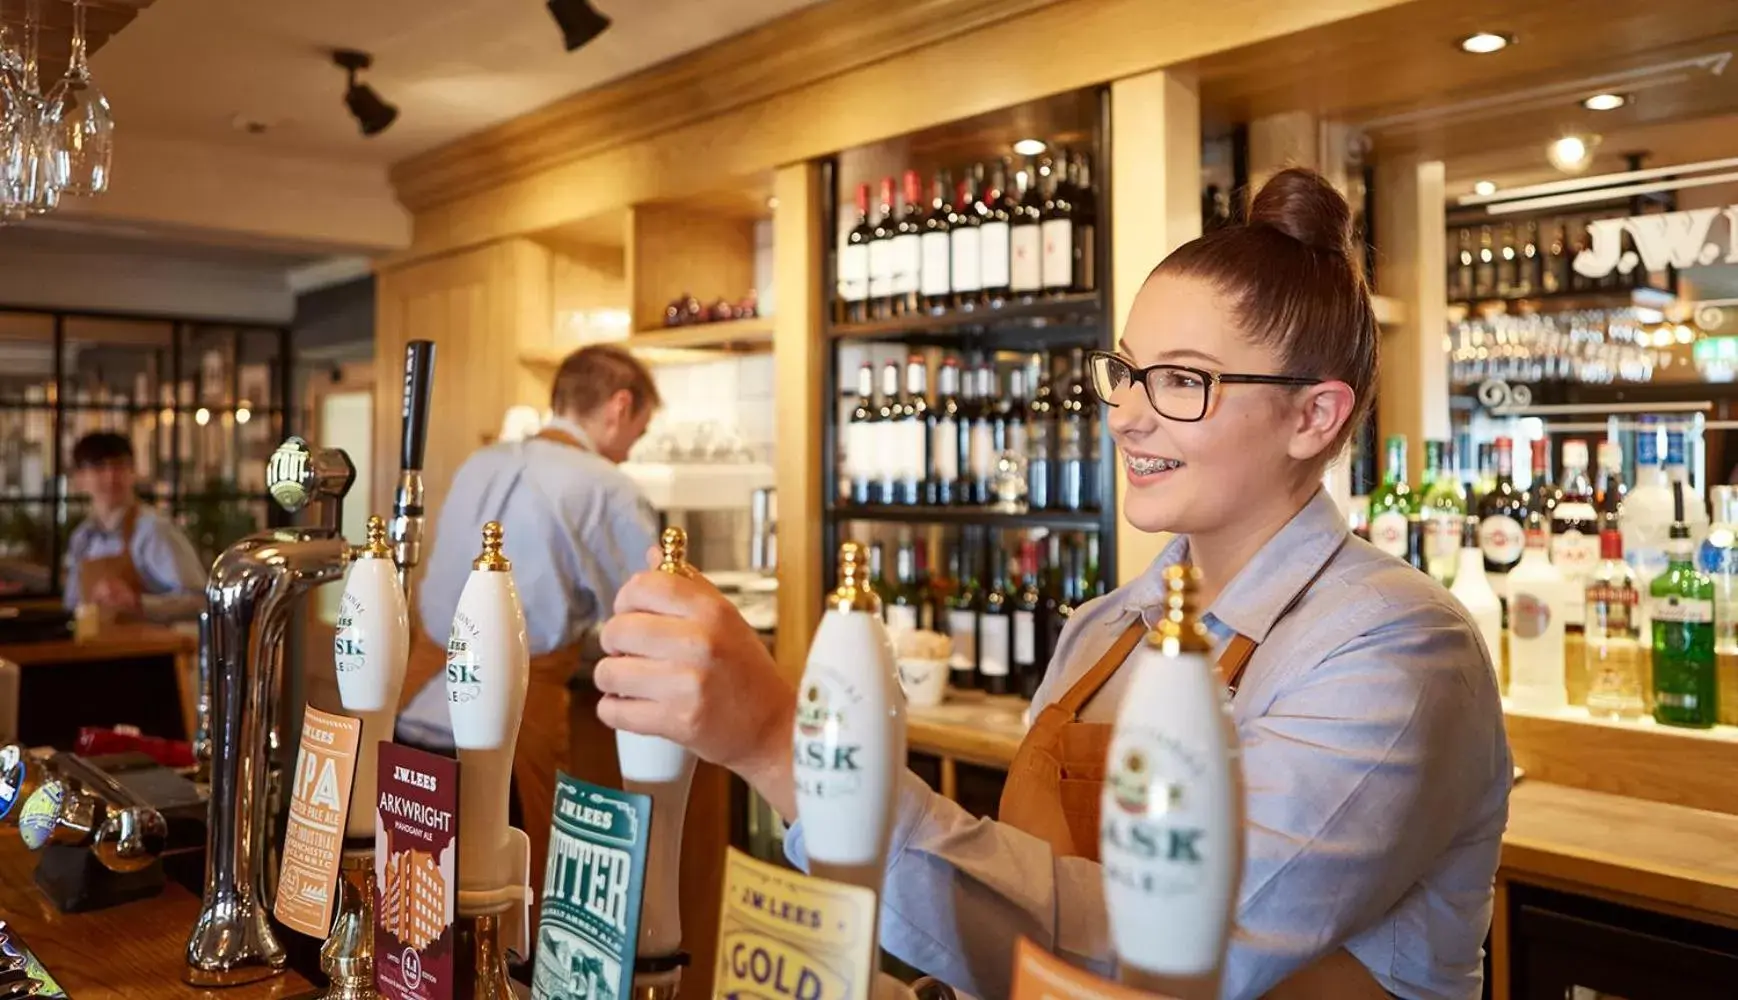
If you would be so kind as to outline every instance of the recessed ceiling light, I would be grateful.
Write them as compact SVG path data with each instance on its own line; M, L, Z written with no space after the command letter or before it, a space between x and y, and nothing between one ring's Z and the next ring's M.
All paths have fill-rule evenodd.
M1473 190L1476 195L1483 196L1487 196L1493 194L1497 191L1497 186L1494 182L1487 180L1479 180L1473 186Z
M1584 108L1594 111L1606 111L1618 109L1627 104L1628 98L1622 94L1610 93L1600 93L1585 98L1581 103Z
M1589 161L1592 143L1588 138L1576 135L1568 135L1559 138L1550 144L1547 151L1547 156L1550 163L1558 169L1565 172L1574 173L1585 169Z
M1489 32L1479 32L1460 39L1457 44L1465 52L1473 54L1488 54L1496 52L1509 46L1514 40L1512 36Z
M1047 148L1047 144L1042 140L1034 138L1027 138L1015 142L1013 146L1014 153L1024 156L1035 156L1044 152Z

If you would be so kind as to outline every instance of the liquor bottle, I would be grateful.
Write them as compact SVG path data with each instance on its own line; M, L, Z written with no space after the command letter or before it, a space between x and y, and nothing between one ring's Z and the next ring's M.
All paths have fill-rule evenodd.
M1092 292L1097 290L1096 226L1098 219L1098 204L1092 178L1090 156L1086 153L1079 153L1071 160L1070 167L1073 174L1074 216L1073 226L1075 278L1073 288L1074 292Z
M902 470L899 503L909 505L923 504L930 491L929 471L932 463L928 452L930 407L927 397L927 364L922 354L911 354L907 360L906 395L902 403L901 441L898 453Z
M981 361L973 373L976 384L977 405L971 422L971 469L973 504L988 505L994 501L994 477L999 451L1000 410L995 395L994 369L989 361Z
M1540 234L1537 221L1529 220L1522 224L1517 245L1518 257L1515 296L1526 297L1539 294L1542 286L1542 259L1539 243Z
M897 680L891 643L880 621L877 597L864 580L860 545L847 541L839 552L839 588L835 591L813 641L801 683L793 736L795 804L804 829L812 874L880 891L893 818L898 776L906 761L904 702Z
M977 189L973 174L969 169L958 183L953 212L949 215L950 270L953 307L970 310L982 302L982 218L978 213L976 205Z
M1002 161L998 160L991 165L988 185L982 190L976 206L982 224L980 228L982 288L985 301L992 306L1003 304L1009 296L1011 275L1011 223L1010 200L1006 187L1006 173Z
M934 175L929 210L923 217L920 247L920 292L924 310L931 313L941 312L952 304L951 251L950 231L953 207L949 202L949 185L947 172L943 171Z
M1477 446L1478 460L1477 464L1478 474L1469 502L1473 509L1477 509L1483 498L1496 488L1496 454L1494 444L1484 443Z
M1673 500L1665 470L1659 465L1658 424L1654 418L1645 416L1641 417L1635 445L1636 459L1635 483L1623 501L1620 520L1626 558L1636 570L1638 585L1646 589L1654 578L1664 571L1667 560L1666 549L1673 512Z
M1455 580L1466 510L1460 487L1447 456L1449 442L1428 439L1425 443L1427 469L1425 489L1419 501L1419 513L1425 524L1425 554L1428 571L1443 586L1450 586Z
M1570 440L1563 444L1565 483L1559 492L1551 517L1550 557L1572 586L1572 597L1566 617L1566 629L1571 632L1580 631L1583 624L1583 599L1587 581L1600 558L1601 547L1599 517L1593 505L1593 488L1587 474L1588 453L1585 440Z
M906 539L898 545L895 555L895 579L891 587L886 590L887 598L884 602L888 631L892 634L916 630L919 626L919 606L922 599L917 587L915 550L912 542Z
M1007 570L1008 559L998 536L990 545L990 579L983 592L979 622L978 668L981 685L986 692L996 695L1013 693L1011 608L1012 600Z
M1688 477L1687 458L1687 430L1683 425L1674 423L1666 425L1666 451L1663 463L1668 484L1677 483L1683 485L1683 490L1686 519L1693 540L1698 544L1706 537L1709 526L1707 505L1702 492L1690 484Z
M1606 524L1600 530L1601 559L1588 578L1584 592L1585 626L1583 677L1586 707L1594 717L1638 719L1646 713L1639 613L1642 602L1634 571L1623 558L1622 534L1615 524ZM1576 703L1574 692L1570 692L1571 704Z
M1372 543L1383 552L1401 559L1407 556L1407 518L1417 510L1416 499L1406 480L1406 441L1403 435L1390 435L1385 442L1386 461L1381 485L1370 497L1370 527Z
M1723 724L1738 725L1738 487L1723 485L1713 487L1714 518L1706 539L1699 546L1697 564L1713 581L1714 590L1717 721Z
M1511 298L1517 295L1518 256L1516 247L1515 232L1512 223L1504 223L1499 230L1496 267L1496 295L1500 298Z
M1674 484L1674 519L1669 530L1666 569L1649 583L1655 721L1668 725L1701 728L1713 727L1718 717L1717 682L1714 630L1714 583L1709 576L1696 568L1690 527L1686 520L1683 484Z
M1048 165L1048 187L1044 194L1040 211L1042 247L1041 280L1046 295L1063 295L1071 291L1076 284L1074 244L1074 194L1070 176L1071 161L1066 150L1061 150L1057 159Z
M974 554L969 540L963 533L952 551L952 578L957 585L947 602L947 624L951 642L949 683L957 690L970 690L978 687L978 616L980 603Z
M1050 381L1047 361L1044 355L1033 354L1028 366L1033 375L1035 386L1025 419L1027 442L1027 501L1029 509L1036 511L1048 509L1054 502L1052 483L1054 476L1054 460L1056 436L1053 388Z
M893 314L894 252L894 240L897 235L897 224L894 212L894 181L889 177L881 181L878 211L868 248L869 274L868 289L869 311L872 318L888 318Z
M1087 439L1091 433L1088 415L1089 400L1084 371L1084 351L1075 348L1070 355L1069 383L1061 399L1061 410L1057 424L1057 506L1066 510L1080 510L1086 507L1089 471L1088 466Z
M1490 585L1484 566L1478 518L1465 517L1463 523L1458 562L1451 593L1461 604L1475 623L1499 678L1505 678L1501 600Z
M1493 589L1507 602L1508 597L1507 576L1523 556L1526 540L1522 526L1526 513L1525 498L1512 482L1512 440L1506 437L1498 437L1495 442L1496 473L1493 488L1481 498L1478 509L1481 549L1484 555L1486 571Z
M1597 450L1599 473L1595 502L1600 516L1602 532L1607 526L1618 526L1623 503L1628 493L1622 470L1622 448L1617 442L1608 440L1600 443Z
M1495 253L1491 228L1487 225L1480 227L1474 272L1474 299L1489 299L1497 294L1497 273Z
M1456 248L1451 257L1449 283L1449 297L1451 301L1467 301L1474 298L1474 259L1472 230L1463 226L1457 231Z
M1017 301L1029 302L1035 299L1043 289L1043 245L1040 220L1043 199L1039 189L1036 166L1029 159L1025 166L1016 172L1014 194L1008 201L1010 216L1010 296Z
M903 206L896 225L892 245L891 312L896 315L914 315L924 311L920 291L922 260L921 247L925 213L921 196L919 174L914 170L906 170L903 176Z
M869 189L867 184L860 184L855 195L856 223L842 238L837 260L838 308L836 315L838 321L849 323L863 322L869 318L867 308L869 276L868 244L873 237L873 227L869 219Z
M874 395L874 372L872 364L866 362L859 368L855 403L846 430L846 453L850 502L859 506L880 503L881 474L879 469L878 432L875 427L877 416Z
M1508 574L1508 597L1510 682L1507 694L1516 707L1534 711L1552 711L1568 705L1564 636L1564 621L1570 600L1571 585L1548 558L1548 530L1540 514L1530 513L1524 555Z
M959 504L962 490L960 439L961 403L959 396L960 369L957 358L950 355L943 359L938 375L938 398L935 405L929 409L930 491L926 502L938 505Z
M1528 511L1539 514L1549 527L1556 504L1561 499L1562 491L1551 479L1548 452L1548 442L1542 438L1530 441L1531 457L1531 477L1525 495Z
M873 425L877 443L878 466L880 473L880 503L897 504L903 502L902 480L905 464L901 453L903 429L904 404L900 397L900 376L898 362L888 361L882 370L882 397L877 408L876 419Z
M1166 570L1164 615L1145 641L1136 646L1123 668L1131 676L1113 728L1101 796L1101 855L1105 902L1121 981L1148 994L1181 997L1220 996L1220 969L1231 932L1243 859L1243 798L1237 741L1226 690L1212 657L1208 635L1195 597L1195 573L1180 564Z
M1029 701L1034 697L1048 663L1047 657L1041 659L1044 624L1041 617L1045 609L1038 568L1038 545L1033 539L1022 540L1020 557L1021 585L1012 597L1012 667L1018 695Z

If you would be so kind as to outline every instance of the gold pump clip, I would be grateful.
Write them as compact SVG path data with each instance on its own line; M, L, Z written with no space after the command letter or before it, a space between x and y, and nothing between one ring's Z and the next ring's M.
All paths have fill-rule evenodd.
M473 562L473 570L496 572L506 572L511 570L511 562L501 552L503 530L500 522L490 521L485 524L482 530L483 546L481 553Z
M677 527L668 527L662 533L660 539L661 559L657 568L659 572L682 576L693 577L697 571L687 560L686 556L688 541L685 530Z
M1163 574L1165 588L1162 618L1149 633L1146 642L1158 648L1167 656L1183 652L1207 653L1211 651L1211 642L1198 605L1200 571L1187 563L1178 563L1166 568Z
M865 612L879 614L881 607L881 601L874 591L869 578L869 569L864 546L854 541L847 541L841 545L838 557L838 571L839 585L827 601L829 609L844 612Z
M387 540L387 524L384 518L378 515L370 515L366 524L366 541L353 552L353 559L393 559L392 547Z

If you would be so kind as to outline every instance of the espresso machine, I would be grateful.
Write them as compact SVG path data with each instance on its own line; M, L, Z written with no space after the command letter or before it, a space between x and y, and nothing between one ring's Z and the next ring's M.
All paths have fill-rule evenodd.
M271 455L266 478L272 498L291 513L313 508L313 524L257 532L230 546L214 563L207 587L209 611L201 623L200 662L205 682L200 730L211 781L203 905L187 944L184 980L198 987L240 985L282 972L287 958L268 921L270 861L268 831L275 825L277 776L274 751L281 745L284 641L298 599L317 586L340 579L357 553L339 531L342 501L356 478L352 460L340 449L315 448L292 436ZM434 358L434 343L414 340L407 345L403 382L401 468L391 524L391 541L401 588L419 560L423 527L422 462Z

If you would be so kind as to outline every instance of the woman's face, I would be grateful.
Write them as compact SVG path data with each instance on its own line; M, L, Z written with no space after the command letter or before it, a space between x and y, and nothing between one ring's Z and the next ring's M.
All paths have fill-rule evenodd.
M1196 422L1168 419L1156 412L1143 387L1137 382L1118 388L1106 412L1128 485L1124 515L1133 526L1147 532L1210 533L1236 524L1242 516L1292 492L1327 442L1311 450L1308 442L1315 437L1314 390L1279 386L1243 384L1212 384L1206 417ZM1139 367L1161 364L1183 365L1218 374L1284 375L1278 355L1270 348L1249 342L1235 324L1233 303L1204 280L1161 274L1149 278L1135 300L1118 352Z

